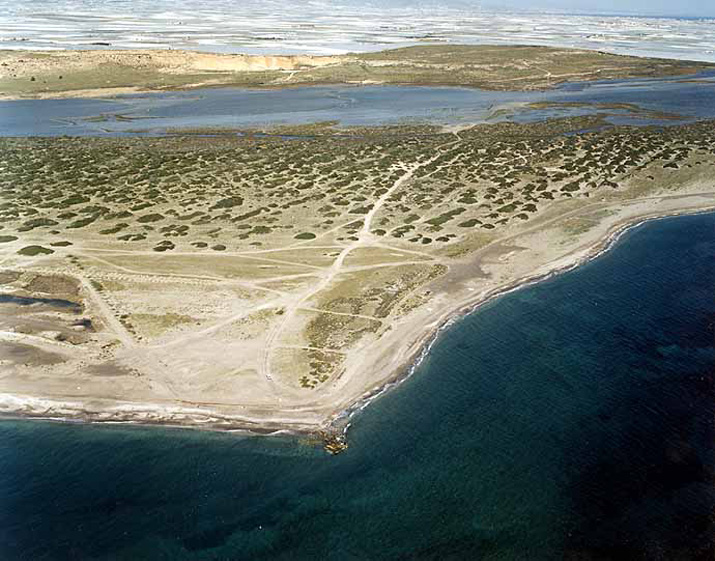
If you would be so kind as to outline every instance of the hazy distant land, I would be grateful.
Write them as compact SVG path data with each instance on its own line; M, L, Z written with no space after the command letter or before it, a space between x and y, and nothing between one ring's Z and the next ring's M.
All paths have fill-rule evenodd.
M715 68L715 64L679 60L630 57L593 51L533 46L431 46L404 47L380 52L333 56L223 55L185 51L116 51L108 50L35 52L31 51L0 51L0 96L6 99L69 96L99 96L111 94L218 86L268 87L332 84L454 85L496 90L528 90L550 88L564 82L691 75L703 70Z
M173 49L223 53L335 55L425 44L492 45L524 44L602 50L617 54L696 60L715 62L715 20L706 18L646 17L641 16L551 13L538 11L538 1L529 12L492 11L481 9L480 2L441 1L437 2L392 2L368 3L358 0L341 0L337 3L306 0L293 0L289 3L272 0L243 0L239 10L231 0L215 0L210 3L186 0L179 3L168 0L133 0L129 11L126 4L112 0L95 0L90 3L71 0L35 0L31 2L0 0L0 47L8 49L33 50L106 49Z

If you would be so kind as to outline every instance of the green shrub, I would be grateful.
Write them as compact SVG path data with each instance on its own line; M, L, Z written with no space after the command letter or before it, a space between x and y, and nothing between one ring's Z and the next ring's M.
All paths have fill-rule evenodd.
M215 203L211 209L222 209L231 208L242 205L244 201L242 197L238 196L233 196L222 199Z
M46 226L54 226L58 224L58 222L54 220L45 218L38 218L36 219L32 219L24 222L17 230L21 232L33 230L35 228Z
M478 219L471 219L466 221L459 224L457 225L460 227L466 228L473 227L477 225L483 223Z
M77 220L71 223L66 227L69 229L82 228L94 222L99 216L89 216L89 217L82 219Z
M45 254L50 254L54 253L54 250L37 245L32 245L30 246L26 246L17 251L18 254L28 256L33 256Z
M152 214L143 215L136 220L140 223L147 223L156 222L164 219L164 216L160 214L156 213L152 213Z

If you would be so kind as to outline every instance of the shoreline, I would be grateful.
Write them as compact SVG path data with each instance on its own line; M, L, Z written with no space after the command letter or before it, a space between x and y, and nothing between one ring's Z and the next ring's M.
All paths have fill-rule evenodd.
M623 80L698 80L702 73L715 72L715 63L712 68L701 69L694 73L684 74L666 74L651 76L639 76L620 78L603 78L598 76L579 78L573 80L565 79L556 80L542 86L508 87L489 87L485 84L467 84L456 81L427 82L423 81L404 82L398 81L341 81L278 83L248 83L238 82L214 83L208 82L162 87L127 86L42 92L22 94L10 94L0 93L0 102L23 101L45 101L75 99L114 99L126 96L158 95L182 92L191 93L203 90L212 90L235 89L257 91L275 91L322 87L326 88L339 87L349 88L378 87L453 88L492 92L546 92L556 90L560 87L569 84L584 85Z
M647 223L673 218L706 214L715 214L715 206L691 211L683 210L637 218L633 221L624 223L613 230L584 256L571 263L542 274L534 275L515 280L506 286L498 288L481 297L472 303L464 304L442 321L434 331L427 336L415 356L400 368L401 371L380 386L366 393L353 404L342 410L335 419L334 424L340 427L344 437L350 427L353 416L364 410L373 402L408 380L416 371L445 331L469 315L477 311L482 307L506 295L551 279L574 270L595 260L612 250L624 235L630 231Z
M571 271L596 259L611 250L627 232L649 222L682 216L715 213L715 204L706 207L686 208L644 214L630 219L609 229L606 235L586 249L585 253L575 252L576 258L559 266L557 258L555 267L549 270L515 279L469 301L463 301L455 308L445 312L435 322L435 327L410 345L416 349L380 382L343 407L329 415L321 415L319 409L315 408L316 422L299 421L295 418L290 419L290 410L283 411L277 410L270 420L264 416L235 416L200 407L179 407L148 403L114 401L114 406L99 412L86 410L79 400L65 401L6 393L0 394L0 420L39 420L64 423L156 427L199 430L260 436L317 436L345 438L355 416L374 401L398 387L415 373L443 332L471 313L505 295ZM42 407L44 411L32 411L33 407ZM88 398L93 402L102 401L96 398Z
M21 101L45 101L75 99L115 99L127 96L157 95L181 92L191 93L207 90L235 89L257 91L270 91L291 90L305 88L332 88L337 87L348 88L381 87L450 88L496 92L545 92L555 90L565 84L592 84L603 80L597 77L571 81L567 80L555 81L544 87L508 88L489 88L482 85L465 84L458 82L392 82L382 81L342 82L338 80L325 82L303 82L270 84L222 83L218 84L206 83L189 84L180 86L154 88L134 86L71 90L52 92L43 92L28 94L0 94L0 102ZM630 78L634 80L645 79L661 80L668 79L696 79L703 71L694 74L682 75L668 75L648 77Z

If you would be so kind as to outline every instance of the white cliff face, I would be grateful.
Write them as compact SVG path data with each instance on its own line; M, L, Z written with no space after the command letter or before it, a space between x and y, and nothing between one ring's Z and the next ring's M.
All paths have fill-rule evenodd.
M188 57L180 56L172 60L170 55L164 54L168 67L176 66L182 69L186 65L195 70L204 71L251 71L274 70L293 70L301 68L326 66L340 62L340 58L333 56L312 56L300 55L296 56L247 55L218 55L195 53Z
M284 70L289 71L320 67L341 62L340 57L332 56L288 55L256 55L222 54L164 50L89 51L69 50L60 52L53 52L51 56L28 57L18 50L3 59L4 64L0 68L0 79L14 77L28 77L54 71L66 73L73 70L92 70L109 63L130 67L135 70L148 69L171 74L181 74L193 72L210 72L223 73L274 70Z

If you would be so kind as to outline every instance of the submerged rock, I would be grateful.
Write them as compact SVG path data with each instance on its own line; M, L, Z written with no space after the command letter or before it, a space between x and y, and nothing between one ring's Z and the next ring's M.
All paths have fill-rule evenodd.
M324 449L332 455L336 455L339 454L347 449L348 445L345 438L343 434L324 434Z

